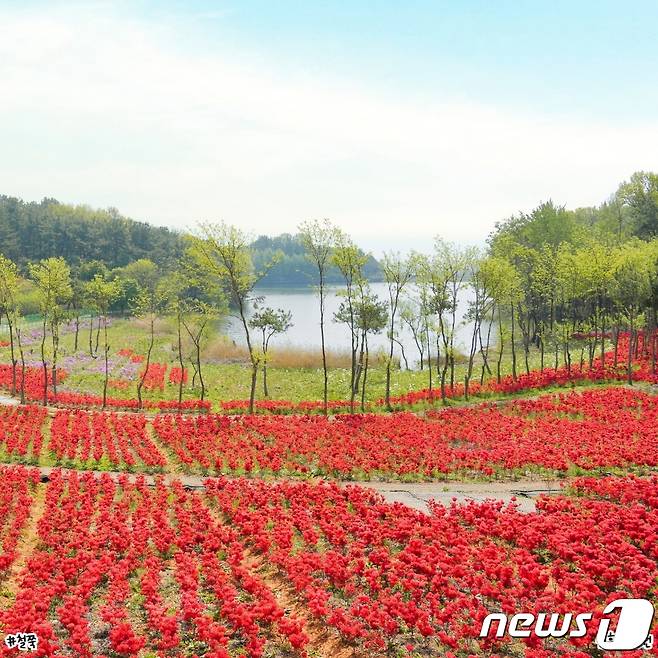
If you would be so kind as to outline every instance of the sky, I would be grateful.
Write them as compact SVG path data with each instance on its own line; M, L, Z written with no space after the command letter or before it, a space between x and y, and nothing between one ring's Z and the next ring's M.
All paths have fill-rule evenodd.
M32 201L47 197L99 207L113 207L135 219L190 231L198 221L228 221L256 235L293 232L302 220L328 217L370 250L424 248L435 235L462 243L482 243L497 221L550 199L570 207L599 204L636 170L658 170L658 2L643 0L632 3L581 0L415 1L397 2L288 0L77 2L0 0L0 193Z

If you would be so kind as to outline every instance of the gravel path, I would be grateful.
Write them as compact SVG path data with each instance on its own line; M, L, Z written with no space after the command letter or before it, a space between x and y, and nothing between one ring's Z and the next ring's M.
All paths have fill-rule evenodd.
M481 502L488 499L502 500L506 504L515 498L521 512L532 512L536 510L535 503L537 497L543 494L554 495L561 492L560 483L532 480L522 480L514 482L485 482L463 483L456 482L436 483L406 483L394 482L380 483L376 482L354 483L369 487L381 494L389 502L400 502L412 508L428 512L428 503L431 499L448 507L454 498L460 503L472 501Z
M19 400L10 396L6 394L0 393L0 406L17 406L21 403Z
M342 481L341 486L355 485L370 488L381 494L388 503L398 502L424 512L428 512L428 503L431 499L448 507L454 498L460 503L472 501L481 502L488 499L501 500L508 504L514 497L522 512L535 512L535 501L538 496L544 494L554 495L559 493L561 488L557 483L538 480L521 480L514 482L475 482L469 483L451 482L417 483ZM186 488L204 490L205 476L162 474L162 478L165 484L178 479ZM97 478L106 472L115 480L122 476L134 480L139 477L143 477L147 485L154 485L157 476L111 471L76 471L80 473L93 473ZM57 467L37 467L45 482ZM64 471L71 469L60 469Z

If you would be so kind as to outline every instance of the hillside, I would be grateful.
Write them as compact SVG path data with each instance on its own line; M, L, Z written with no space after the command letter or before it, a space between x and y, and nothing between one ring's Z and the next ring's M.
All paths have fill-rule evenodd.
M26 202L14 197L0 195L0 252L23 268L29 262L53 256L65 258L72 265L87 261L101 261L110 269L121 267L142 258L149 259L165 269L175 263L185 250L185 234L123 216L115 209L100 210L83 205L75 206L61 203L54 199L44 199L40 202ZM315 280L316 275L313 264L306 259L302 245L296 237L288 234L272 237L260 235L253 244L255 269L262 269L278 253L280 260L261 282L266 286L307 285ZM377 281L381 275L377 261L371 257L365 269L366 275ZM328 283L342 283L339 272L333 268L328 274Z
M88 207L63 204L53 199L44 199L40 202L26 202L14 197L0 196L0 242L2 253L21 266L28 262L54 256L61 256L72 264L93 260L103 261L110 269L124 266L141 258L147 258L162 266L176 259L183 253L184 241L181 235L168 229L133 220L123 216L115 209L99 210Z

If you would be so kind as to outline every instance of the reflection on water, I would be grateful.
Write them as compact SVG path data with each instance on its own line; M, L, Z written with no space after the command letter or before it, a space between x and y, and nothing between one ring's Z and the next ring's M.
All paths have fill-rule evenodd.
M317 294L312 288L264 288L257 290L257 294L263 297L263 305L291 311L294 325L286 334L274 338L272 344L282 346L298 346L316 348L320 348L320 321L319 302ZM327 347L334 350L349 351L350 343L350 334L347 325L333 321L334 314L338 309L342 298L337 295L340 287L329 287L325 303L325 338ZM465 288L461 293L457 316L458 323L455 344L460 351L467 351L473 324L464 322L464 316L468 309L468 301L473 298L470 288ZM410 366L418 362L419 356L411 332L405 327L399 333L398 338L403 345ZM234 317L229 321L228 334L239 343L244 342L244 335L242 327ZM369 336L369 344L373 352L380 348L389 349L385 331L378 335ZM385 283L372 283L371 290L383 301L388 302L388 290ZM400 353L396 345L396 355Z

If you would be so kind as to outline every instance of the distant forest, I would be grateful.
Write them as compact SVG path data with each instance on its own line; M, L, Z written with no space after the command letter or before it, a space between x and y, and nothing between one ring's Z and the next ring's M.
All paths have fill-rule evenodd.
M73 266L86 262L101 262L110 270L122 267L141 259L149 259L165 270L173 267L186 248L186 234L125 217L113 208L103 210L65 204L47 198L39 202L26 202L14 197L0 196L0 252L23 268L29 263L50 257L62 257ZM253 259L256 270L263 270L277 254L278 262L268 272L261 285L276 286L296 285L304 286L315 281L315 266L305 258L303 247L297 237L289 234L274 237L259 236L253 244ZM364 271L370 280L381 280L381 272L378 262L370 257ZM327 276L328 283L342 283L342 278L337 270L331 269Z
M101 262L110 270L124 267L141 259L149 259L165 271L174 267L187 247L187 236L183 233L124 217L114 208L102 210L64 204L48 197L40 202L26 202L14 197L0 196L0 253L15 262L25 271L28 262L35 262L48 257L62 257L74 267L86 263ZM634 237L649 240L658 236L658 174L640 171L633 174L629 181L622 183L614 194L598 206L570 210L549 200L528 213L520 213L498 223L488 240L492 247L508 238L528 248L536 248L544 244L557 245L563 242L578 243L588 236L609 244L620 243ZM262 272L276 255L278 261L261 282L267 286L304 286L316 281L316 267L307 259L298 237L290 234L282 234L274 237L260 236L252 244L252 255L255 269ZM370 256L363 273L372 281L383 280L379 262ZM344 280L336 269L328 269L327 283L342 284Z
M87 261L101 261L110 269L124 266L139 259L146 258L163 267L179 258L183 253L185 245L183 236L166 228L158 227L124 217L116 209L98 210L85 206L73 206L60 203L53 199L44 199L40 202L25 202L14 197L0 196L0 252L20 266L49 257L62 257L72 265Z

